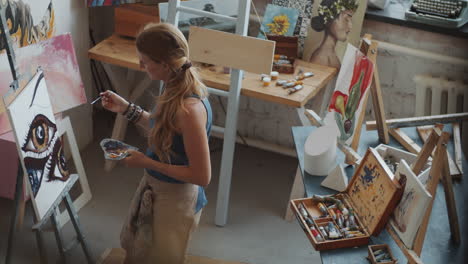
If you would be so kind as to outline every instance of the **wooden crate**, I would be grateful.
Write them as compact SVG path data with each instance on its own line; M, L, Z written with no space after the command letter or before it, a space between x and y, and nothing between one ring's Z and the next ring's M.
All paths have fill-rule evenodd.
M284 36L270 35L266 34L268 39L276 42L275 47L275 54L287 56L289 61L291 61L291 65L277 66L279 65L273 65L273 71L277 71L281 73L290 73L288 74L294 73L294 63L298 55L298 36Z
M348 210L352 209L355 213L355 218L358 228L365 236L347 238L345 237L333 240L318 241L313 235L305 219L299 210L299 204L302 203L311 219L315 228L319 231L319 226L324 222L331 222L337 227L339 227L336 220L330 217L323 217L318 207L318 203L314 197L308 198L291 200L290 204L297 219L314 248L319 251L333 249L359 246L368 244L371 235L375 236L379 234L384 227L393 211L400 200L404 189L399 182L392 180L390 176L393 175L385 163L376 150L369 148L366 153L360 164L357 168L346 190L331 197L341 200ZM334 209L328 209L329 212Z
M368 246L368 252L369 256L368 257L369 261L373 264L396 264L397 262L397 261L394 257L389 246L386 244L382 244L378 245L372 245ZM374 254L372 253L376 251L381 249L387 252L388 252L392 260L392 261L381 262L377 262Z
M135 38L145 25L152 22L155 23L160 23L159 12L157 5L131 4L126 4L115 7L114 22L114 27L115 33L122 36L131 37Z

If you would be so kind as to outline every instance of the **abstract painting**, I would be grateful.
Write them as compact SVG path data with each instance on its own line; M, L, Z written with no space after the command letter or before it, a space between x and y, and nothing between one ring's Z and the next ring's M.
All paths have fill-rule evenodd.
M400 180L401 177L406 176L406 186L401 200L394 212L390 220L391 225L400 238L408 248L413 248L413 243L419 227L431 199L431 195L426 189L413 172L410 166L402 159L399 164L395 174L396 180Z
M2 10L6 10L6 20L10 29L10 35L14 44L19 47L23 47L53 37L55 30L55 14L52 1L50 0L50 3L45 10L41 10L43 14L41 21L33 21L33 14L31 13L31 9L29 5L20 0L2 0L0 3ZM0 51L5 50L5 44L2 38L0 41Z
M14 131L19 152L19 156L28 179L28 184L30 192L33 198L33 204L39 220L46 214L66 186L70 176L53 112L43 71L38 72L8 107L10 117Z
M88 7L104 6L108 6L124 4L129 4L133 3L142 2L141 0L87 0Z
M365 97L370 87L373 74L374 66L372 62L357 49L349 43L343 61L343 65L340 70L337 78L335 90L333 92L325 122L328 124L333 123L330 119L334 120L338 130L338 140L350 146L353 139L355 127L361 125L356 123L360 115L364 114L364 110L366 106L361 103Z
M181 6L188 7L209 12L220 14L228 16L233 16L237 15L238 5L238 0L231 1L213 0L193 0L189 1L185 1L181 2ZM185 13L179 13L179 28L191 26L197 26L202 27L208 25L223 23L223 20L214 19L207 17L201 17L197 15ZM168 2L159 3L159 14L161 21L166 21L168 12Z
M63 34L41 42L18 49L16 53L17 57L17 62L22 81L29 81L36 73L39 66L43 69L45 76L49 84L47 88L50 95L54 113L60 113L82 104L86 102L86 97L77 61L72 39L70 34ZM6 94L12 81L12 78L8 61L6 54L0 54L0 94ZM3 103L0 103L0 135L10 131L11 129L5 110Z
M299 13L298 9L290 8L268 4L265 12L259 33L258 38L262 38L265 39L265 34L279 35L288 36L292 36L294 33L295 27L298 19Z
M339 69L347 44L350 43L356 47L359 42L362 25L367 4L367 0L317 0L313 2L312 11L312 15L310 23L308 27L307 39L305 41L304 48L303 59L310 62L326 66L334 67Z

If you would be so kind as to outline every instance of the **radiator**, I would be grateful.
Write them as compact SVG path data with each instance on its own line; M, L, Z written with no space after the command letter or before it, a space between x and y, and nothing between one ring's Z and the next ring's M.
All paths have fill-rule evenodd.
M444 78L440 78L427 75L416 75L413 79L416 85L416 93L415 116L424 116L442 114L446 114L462 112L468 112L468 85L462 81L448 80ZM468 153L468 122L464 122L461 134L464 147L464 152Z

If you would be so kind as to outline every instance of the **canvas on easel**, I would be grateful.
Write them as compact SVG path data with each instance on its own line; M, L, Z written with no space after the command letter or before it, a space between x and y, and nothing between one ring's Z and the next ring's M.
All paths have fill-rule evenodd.
M432 197L423 184L419 180L405 160L402 159L399 164L395 176L396 180L400 180L403 175L406 177L406 184L402 198L390 219L390 223L407 248L413 248L413 243L417 232L430 201Z
M326 125L335 125L338 132L338 140L349 146L353 142L355 128L362 125L359 122L360 116L364 114L364 110L366 106L364 102L370 87L374 70L374 64L365 55L349 43L343 59L343 63L337 78L335 91L332 94L325 122Z
M18 152L23 170L27 176L28 189L31 196L34 210L39 221L43 219L46 214L51 208L66 186L70 177L70 173L67 165L52 108L43 72L39 70L34 77L18 95L13 100L7 107L17 143Z

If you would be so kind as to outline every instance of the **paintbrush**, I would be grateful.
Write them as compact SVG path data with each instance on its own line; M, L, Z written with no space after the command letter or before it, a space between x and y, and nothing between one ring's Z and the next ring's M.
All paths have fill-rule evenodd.
M91 102L92 105L96 103L103 98L100 96L99 97L95 99L95 100Z

